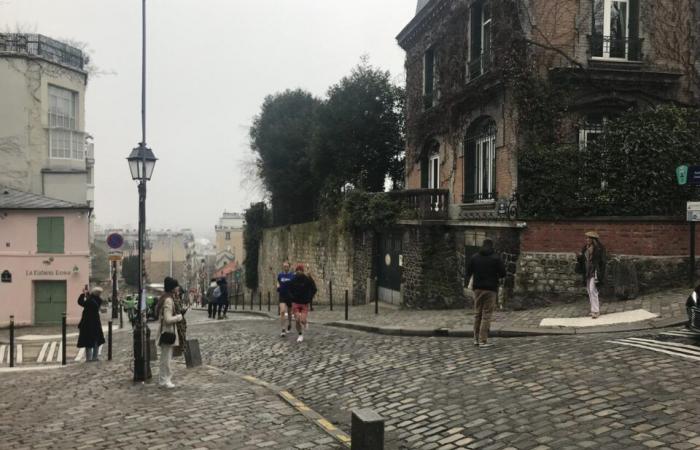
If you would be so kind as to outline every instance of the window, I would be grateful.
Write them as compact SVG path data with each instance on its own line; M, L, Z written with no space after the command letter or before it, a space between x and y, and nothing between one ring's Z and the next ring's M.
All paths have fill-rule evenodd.
M468 66L468 75L469 79L474 79L488 71L491 67L492 57L491 47L492 41L492 17L490 0L481 0L474 3L471 8L471 36L470 59Z
M465 189L463 201L467 203L489 202L495 200L496 196L495 188L496 184L496 130L495 123L490 120L485 120L475 127L471 127L465 140L465 157L464 161L465 167L464 173L465 177L464 183Z
M85 145L83 133L62 129L49 129L49 136L50 157L54 159L66 159L83 160L85 157Z
M430 155L429 162L429 174L428 189L439 189L440 185L440 181L439 170L440 159L438 154Z
M425 52L424 57L423 87L424 109L429 109L434 106L436 100L435 95L436 75L435 52L432 48Z
M592 0L592 22L591 53L592 57L609 59L641 61L641 39L639 39L639 0Z
M39 217L37 220L37 253L50 253L59 254L64 253L64 217Z
M77 130L77 100L78 94L69 90L50 85L48 88L49 100L49 154L52 159L66 159L81 160L85 159L85 141L84 134Z
M225 240L227 240L227 241L231 239L231 233L229 232L225 232Z
M440 185L439 169L440 161L439 155L440 143L433 139L432 138L425 146L423 150L421 160L421 188L426 189L438 189Z

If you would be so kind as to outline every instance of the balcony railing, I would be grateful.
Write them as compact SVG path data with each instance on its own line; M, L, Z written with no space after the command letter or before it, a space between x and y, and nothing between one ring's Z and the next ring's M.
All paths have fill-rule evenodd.
M632 61L641 61L643 56L642 49L643 39L635 38L628 38L620 39L609 36L605 36L600 34L589 35L589 39L591 56L597 58L614 59Z
M463 194L463 203L467 204L476 203L480 203L493 202L498 198L498 194L495 192L488 192L484 193Z
M493 62L493 53L489 51L481 53L481 55L476 58L469 61L468 66L468 71L469 81L477 78L487 72L492 68Z
M389 193L393 199L399 202L404 212L404 218L414 218L422 220L446 220L448 217L449 195L449 190L443 189L416 189L412 190L393 191Z
M20 54L37 56L56 63L82 70L87 62L87 58L81 50L66 44L39 34L9 33L0 33L0 52Z

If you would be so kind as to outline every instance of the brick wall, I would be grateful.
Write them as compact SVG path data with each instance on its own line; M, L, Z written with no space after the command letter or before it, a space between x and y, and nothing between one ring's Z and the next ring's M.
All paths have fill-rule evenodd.
M685 256L689 254L689 226L686 222L670 220L619 220L554 221L529 221L521 236L522 252L579 252L584 243L584 235L586 231L594 230L598 232L604 245L609 253L628 255L657 256ZM696 233L696 239L700 244L700 226Z

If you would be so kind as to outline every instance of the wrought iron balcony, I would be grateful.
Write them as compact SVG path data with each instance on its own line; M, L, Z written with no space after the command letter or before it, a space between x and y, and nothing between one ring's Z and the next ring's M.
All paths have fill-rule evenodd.
M449 190L443 189L412 189L414 190L393 191L389 193L393 199L399 202L404 212L403 218L413 218L421 220L446 220L448 217L449 195Z
M463 203L467 204L476 203L482 203L491 202L495 201L498 197L497 192L488 192L484 193L479 193L463 194Z
M641 61L643 56L642 51L643 39L635 38L626 38L620 39L610 36L605 36L601 34L588 35L590 46L591 57L632 61Z
M0 33L0 54L5 53L28 55L39 57L58 64L71 67L82 70L87 62L87 56L79 49L58 41L39 34L11 33Z

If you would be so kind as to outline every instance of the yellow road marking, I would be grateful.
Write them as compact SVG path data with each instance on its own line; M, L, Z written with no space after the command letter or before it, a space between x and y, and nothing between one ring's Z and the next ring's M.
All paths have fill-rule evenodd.
M299 406L298 408L299 410L304 412L312 410L310 408L304 405L303 406Z
M257 381L257 379L255 377L251 376L243 376L243 379L250 381Z
M318 421L321 426L330 431L334 430L337 428L335 426L325 419L319 419Z
M285 390L281 391L280 390L280 395L281 395L291 401L294 401L295 399L295 398L292 394Z
M352 440L346 435L344 434L337 434L336 437L343 442L348 443Z

